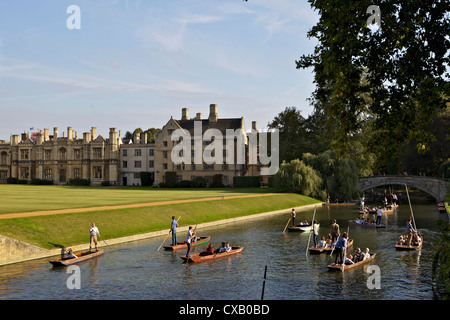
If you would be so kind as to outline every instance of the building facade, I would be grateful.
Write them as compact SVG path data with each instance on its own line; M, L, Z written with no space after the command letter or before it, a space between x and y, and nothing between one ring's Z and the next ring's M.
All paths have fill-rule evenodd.
M109 139L105 139L101 135L97 135L95 126L88 132L83 133L83 138L79 139L71 127L67 127L67 134L59 135L59 130L56 126L53 131L53 135L49 135L49 130L45 129L36 134L34 141L25 134L11 136L10 149L10 170L9 177L29 181L34 179L51 180L54 184L63 185L68 183L70 179L83 179L90 180L91 185L100 185L104 181L117 186L119 173L119 155L120 138L115 128L110 128Z
M0 183L6 183L8 178L30 181L34 179L51 180L53 184L62 185L68 184L71 179L83 179L90 180L91 185L100 185L104 183L124 186L141 185L141 173L145 172L156 185L165 182L168 173L176 177L176 183L184 180L192 181L199 176L203 177L208 185L219 182L222 186L233 186L233 177L250 175L259 176L261 166L249 160L248 140L243 118L219 118L217 104L211 104L208 118L203 119L201 113L197 113L193 118L189 118L189 110L183 107L179 121L171 118L156 136L153 143L148 142L146 134L135 134L132 141L123 141L115 127L110 129L108 138L98 135L95 126L80 139L71 126L61 136L57 126L53 130L53 135L49 135L48 129L35 133L29 139L28 134L12 135L10 142L0 140ZM188 137L190 145L185 155L183 163L172 160L173 151L180 149L180 142ZM172 135L177 129L185 136L178 139ZM215 163L208 163L204 157L209 154L215 159ZM256 131L256 122L252 122L252 129Z

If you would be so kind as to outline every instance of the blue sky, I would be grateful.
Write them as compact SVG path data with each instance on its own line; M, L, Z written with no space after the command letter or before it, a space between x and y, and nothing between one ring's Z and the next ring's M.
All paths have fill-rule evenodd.
M305 0L191 0L124 0L70 1L54 0L26 1L0 1L0 139L9 140L10 135L29 131L32 127L40 129L58 127L61 133L70 125L80 136L94 125L100 135L108 136L109 128L114 127L123 133L138 128L162 127L170 118L180 119L182 107L188 108L191 118L199 111L207 118L210 104L217 103L219 117L244 117L247 129L251 127L251 121L257 121L260 130L287 106L296 106L306 117L312 110L307 100L314 89L312 70L296 70L295 62L302 54L311 53L316 43L315 39L307 40L306 33L319 19ZM80 7L81 30L68 30L66 20L71 16L66 11L71 4Z

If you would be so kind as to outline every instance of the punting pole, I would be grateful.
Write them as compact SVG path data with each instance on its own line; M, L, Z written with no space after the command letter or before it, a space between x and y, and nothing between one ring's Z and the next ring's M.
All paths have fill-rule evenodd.
M316 205L315 207L312 220L311 224L312 228L310 231L308 242L308 244L306 250L306 256L308 253L308 251L310 243L311 233L315 232L314 231L314 222L316 211Z
M291 219L291 217L290 217L283 231L283 234L287 228L288 225Z
M106 241L102 239L100 235L98 233L98 235L103 242L105 242L106 245L108 245L108 247L112 249L112 248Z
M409 195L408 189L406 184L405 183L406 193L407 191L408 200L410 208L412 218L415 231L416 230L417 232L417 230L414 217L413 211Z

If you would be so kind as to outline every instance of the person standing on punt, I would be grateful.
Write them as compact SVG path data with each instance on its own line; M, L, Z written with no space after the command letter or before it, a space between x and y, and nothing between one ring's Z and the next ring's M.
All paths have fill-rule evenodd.
M380 225L381 224L381 220L383 209L382 211L381 207L378 207L376 210L377 214L376 223L376 225Z
M339 264L336 262L340 261L340 263L343 263L345 257L344 256L344 251L347 246L347 237L348 237L346 232L343 233L343 234L336 243L334 250L335 250L336 254L335 260L335 264ZM338 259L339 257L339 261Z
M177 239L176 230L178 226L178 224L176 220L175 221L175 216L172 216L171 230L172 236L172 246L178 245L177 244Z
M89 228L90 236L90 242L89 251L91 251L93 243L94 245L95 243L95 248L97 252L98 250L97 235L99 235L99 231L95 224L96 223L92 223L92 225L90 229Z
M339 224L336 223L336 219L333 219L333 224L332 222L331 228L330 230L332 243L334 243L337 239L340 234Z
M195 232L192 232L192 226L189 226L189 229L187 233L186 240L187 248L186 257L189 257L189 255L191 248L191 242L192 240L195 236Z
M413 234L417 233L417 232L413 227L411 223L411 218L408 218L407 223L406 229L406 234L408 238L408 246L411 247L411 245Z
M291 213L292 223L293 221L293 226L295 226L295 223L296 213L294 209L292 209Z
M316 248L318 244L319 229L319 225L316 219L315 221L314 219L313 224L313 235L314 247Z

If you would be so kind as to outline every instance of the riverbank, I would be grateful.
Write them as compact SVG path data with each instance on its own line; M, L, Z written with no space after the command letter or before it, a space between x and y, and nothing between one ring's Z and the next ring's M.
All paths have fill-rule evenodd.
M58 255L63 248L71 247L76 251L84 250L89 247L88 230L93 221L99 228L102 239L99 239L99 245L103 247L108 243L110 245L167 235L172 216L181 217L179 232L185 232L189 225L197 225L198 230L228 223L258 218L267 215L285 213L289 217L289 208L297 208L298 210L311 209L316 205L320 205L320 201L297 194L275 194L246 198L220 199L216 201L183 202L156 206L84 212L0 220L0 234L5 237L0 243L8 243L8 254L0 258L0 265ZM34 250L24 249L27 245Z

